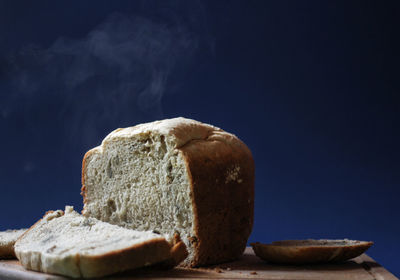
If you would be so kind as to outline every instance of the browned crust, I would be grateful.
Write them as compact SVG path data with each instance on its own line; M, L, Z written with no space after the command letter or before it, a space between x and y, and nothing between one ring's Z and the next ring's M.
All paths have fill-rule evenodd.
M24 234L25 234L25 232L19 236L15 241L14 243L10 242L10 243L6 245L6 243L4 246L0 246L0 259L11 259L16 258L15 252L14 249L14 245L17 240Z
M357 244L336 246L332 245L321 246L315 245L307 245L298 246L294 245L284 246L281 244L269 244L253 243L251 244L256 255L262 259L272 263L295 264L308 264L313 263L336 262L342 262L357 257L366 251L369 247L373 245L373 242L359 241L361 242Z
M15 254L12 243L11 245L7 246L0 246L0 259L11 259L16 257Z
M174 237L172 241L172 246L170 250L170 258L160 263L153 266L153 268L158 269L158 268L163 269L169 269L174 267L178 265L184 260L187 258L188 254L185 243L181 240L179 234L174 234Z
M86 163L86 161L88 158L93 152L93 150L88 150L90 151L86 152L82 161L82 167L81 182L82 184L81 191L80 195L81 194L83 198L83 208L81 212L83 215L85 212L85 207L87 202L87 198L86 193L87 195L87 190L85 182Z
M195 256L189 266L199 266L224 262L235 259L243 253L253 225L254 197L254 162L250 151L245 144L233 135L224 132L220 138L209 137L205 140L192 140L181 148L189 173L193 204L195 237L189 237L195 249ZM238 180L227 180L227 174L234 166L239 166L240 168Z
M89 256L79 255L79 264L81 276L87 278L104 276L149 265L160 263L160 268L166 269L171 268L177 265L187 257L186 245L181 241L179 237L175 237L172 244L169 243L162 237L144 243L138 244L128 248L111 252L107 254L96 256Z
M99 277L136 268L163 261L170 258L170 252L171 246L165 239L160 237L160 238L151 240L140 244L137 244L131 247L96 256L91 256L79 255L79 265L82 278L83 277L89 278L94 277Z
M171 255L171 257L166 263L169 268L171 268L178 265L179 264L185 259L187 258L188 254L185 243L182 241L177 242L179 243L174 244L170 251Z

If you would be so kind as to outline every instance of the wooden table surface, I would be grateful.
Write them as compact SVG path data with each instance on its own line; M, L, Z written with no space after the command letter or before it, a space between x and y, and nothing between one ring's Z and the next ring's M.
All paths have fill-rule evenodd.
M391 280L398 279L371 258L365 254L344 263L340 264L308 265L304 266L274 265L266 263L255 256L252 249L248 247L241 259L234 262L222 264L206 268L190 269L176 268L172 270L164 271L156 271L149 268L136 270L108 277L107 279L175 279L179 278L200 279L277 279L294 280L323 279L328 280L332 279L351 280ZM0 279L8 279L47 280L66 279L68 278L25 270L17 260L2 260L0 263Z

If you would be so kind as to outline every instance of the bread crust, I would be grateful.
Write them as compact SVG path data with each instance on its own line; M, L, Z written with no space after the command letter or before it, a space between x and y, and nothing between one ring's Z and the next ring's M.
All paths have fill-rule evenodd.
M192 239L192 244L196 248L194 257L189 266L199 266L229 261L235 259L241 255L246 247L247 240L252 230L254 205L254 162L250 151L245 144L232 134L220 133L217 138L212 133L206 140L193 140L180 148L184 156L190 176L194 216L194 230L196 235Z
M86 169L87 163L86 163L88 159L92 154L96 148L95 148L86 152L83 158L82 163L82 167L81 182L82 184L81 191L80 195L81 194L83 198L83 208L81 212L81 214L84 214L85 210L85 206L87 201L86 195L87 193L86 189L85 176Z
M81 277L88 278L99 277L116 273L160 262L170 258L171 245L163 238L155 239L120 250L114 251L106 254L95 256L91 256L79 255L79 265Z
M5 244L7 245L0 246L0 259L11 259L16 257L15 255L14 248L14 244L10 243L11 244Z
M292 264L306 264L332 262L342 262L357 257L366 251L369 247L373 245L373 242L342 240L343 243L349 243L345 245L334 245L334 241L339 241L341 240L285 240L278 242L274 242L271 244L262 244L258 242L251 244L256 255L262 259L273 263ZM318 243L323 243L324 241L328 244L324 245L318 245ZM305 241L308 241L309 244L305 244Z
M16 230L11 230L1 231L0 234L0 259L8 259L15 258L14 245L16 241L27 229L20 229Z
M13 248L14 247L9 245L7 246L0 246L0 259L4 259L15 258L15 254Z
M87 202L87 192L85 184L87 163L90 157L94 152L101 151L101 147L109 140L115 137L132 137L137 134L144 133L150 133L155 131L172 139L176 149L180 152L185 162L189 178L193 212L194 236L188 237L196 251L193 257L189 262L184 262L184 266L192 267L225 262L239 257L243 252L252 229L254 212L254 176L255 170L253 157L248 147L234 135L226 132L216 127L196 121L182 118L175 118L136 126L124 129L118 129L109 134L103 141L102 145L87 152L83 158L82 167L82 194L84 202L83 213L85 215L85 206Z

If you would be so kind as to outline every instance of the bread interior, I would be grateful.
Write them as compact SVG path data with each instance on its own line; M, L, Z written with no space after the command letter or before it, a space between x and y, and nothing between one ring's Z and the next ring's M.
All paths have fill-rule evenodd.
M193 255L193 249L189 240L193 233L193 211L191 201L191 195L188 175L183 157L179 150L175 148L172 140L160 134L150 133L131 136L105 139L102 145L90 151L85 161L84 183L86 190L86 199L83 214L114 224L138 230L152 230L172 236L177 231L189 250L189 260Z

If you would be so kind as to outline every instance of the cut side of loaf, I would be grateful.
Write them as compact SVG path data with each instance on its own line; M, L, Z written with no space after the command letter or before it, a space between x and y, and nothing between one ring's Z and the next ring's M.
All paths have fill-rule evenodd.
M1 231L0 234L0 259L15 258L14 247L14 245L17 240L27 229L21 229L17 230L11 230Z
M257 242L251 244L256 255L262 259L273 263L294 264L324 263L325 262L342 262L357 257L366 251L369 247L373 245L373 242L344 239L337 240L325 239L316 240L312 239L305 240L290 240L276 241L269 244L264 244Z
M15 253L22 265L27 269L77 278L81 277L85 278L98 277L162 262L168 262L168 266L175 265L186 257L184 248L179 240L174 244L169 243L162 235L149 232L134 231L106 223L93 218L86 218L74 211L72 207L67 206L64 212L60 210L50 211L15 242Z
M82 194L84 198L83 215L129 228L140 230L154 230L171 235L177 231L188 248L189 256L184 262L184 266L199 266L233 260L242 254L252 229L253 221L254 189L254 162L250 151L245 144L234 135L213 126L185 118L174 118L115 130L104 139L101 145L87 152L84 157L82 171Z

